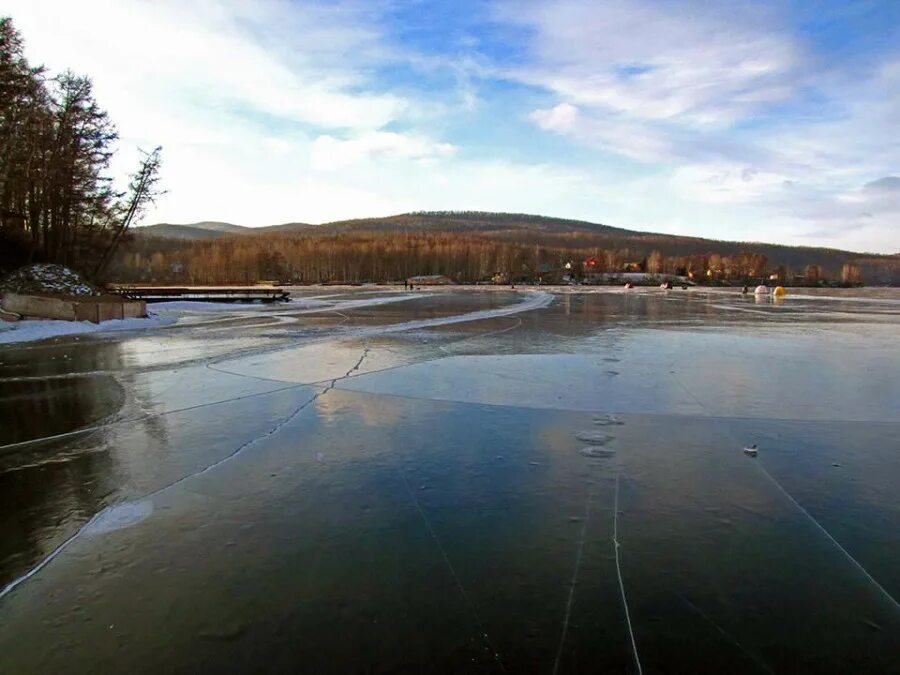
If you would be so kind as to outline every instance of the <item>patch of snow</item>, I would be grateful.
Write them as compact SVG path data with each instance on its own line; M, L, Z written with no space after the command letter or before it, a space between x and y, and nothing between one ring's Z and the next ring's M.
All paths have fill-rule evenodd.
M90 536L91 535L101 534L129 527L142 521L152 515L154 508L153 502L149 499L133 502L126 502L106 508L94 517L83 530L83 534Z
M151 316L147 318L133 318L121 320L111 320L96 324L89 322L82 322L55 320L24 320L16 323L0 324L0 344L7 344L34 341L70 335L92 333L102 333L126 330L136 330L161 327L175 322L173 317Z
M96 289L75 271L58 264L37 263L20 268L9 275L0 283L0 291L23 293L56 293L77 296L88 296L97 294Z

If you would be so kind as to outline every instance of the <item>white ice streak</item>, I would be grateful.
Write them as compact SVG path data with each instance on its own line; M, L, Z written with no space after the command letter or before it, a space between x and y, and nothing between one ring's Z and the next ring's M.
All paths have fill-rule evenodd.
M415 294L396 294L383 297L328 301L322 299L336 296L327 295L293 299L286 305L279 305L275 307L243 304L230 306L226 303L178 302L160 304L161 310L180 309L196 311L202 314L206 308L198 307L207 304L228 315L212 319L181 320L175 328L192 328L212 324L221 324L226 321L242 318L270 318L281 323L291 323L299 321L299 315L317 314L370 307L406 301L424 296ZM272 322L261 323L240 326L242 329L271 326ZM227 326L223 327L232 330L234 326Z
M451 347L467 341L496 336L519 328L522 324L522 319L516 316L514 324L498 330L485 332L480 333L453 341L446 346L442 345L438 345L438 349L447 354L452 355L447 346Z
M558 672L561 657L566 637L576 590L578 575L580 570L584 547L587 529L590 517L595 484L592 480L585 505L585 512L579 537L573 574L570 585L563 625L560 640L555 658L553 671L554 675Z
M642 675L642 669L637 649L627 601L621 572L619 550L620 545L618 539L617 521L618 517L619 490L620 474L617 473L615 487L613 535L612 539L614 546L616 567L619 585L633 654L638 675Z
M312 386L305 383L293 383L279 388L206 402L180 408L176 408L103 423L92 426L79 428L74 430L46 436L0 445L0 450L7 450L15 448L24 447L49 441L96 432L109 427L127 425L146 420L233 402L258 397L270 395L289 390Z
M88 522L83 525L72 535L61 543L36 565L27 572L6 584L0 592L0 600L20 585L38 573L51 562L76 539L86 531L103 512L94 515Z
M505 668L499 654L494 647L485 629L476 605L470 599L468 594L451 562L447 553L432 525L430 520L415 495L401 467L398 473L412 502L417 510L424 524L441 556L463 599L470 609L479 631L486 645L493 655L494 659L502 671L506 672Z
M780 484L765 468L761 463L755 461L753 462L775 487L807 517L816 527L837 549L841 551L844 555L884 597L896 610L900 610L900 603L883 587L872 576L812 515L789 493Z
M291 310L290 309L278 312L273 312L273 314L301 314L320 313L324 311L345 310L364 308L407 301L425 297L420 294L395 294L381 297L342 300L321 304L317 303L312 307L299 310L295 309Z
M541 292L534 292L532 296L521 302L508 306L493 309L476 311L463 314L412 321L381 327L374 327L361 330L358 334L367 335L396 333L459 323L463 323L512 315L544 308L550 305L554 299L552 294Z

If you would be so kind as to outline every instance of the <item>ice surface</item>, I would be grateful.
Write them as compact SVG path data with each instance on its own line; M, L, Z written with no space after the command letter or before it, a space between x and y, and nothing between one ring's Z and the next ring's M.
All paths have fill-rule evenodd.
M828 331L801 335L792 327L782 331L752 334L745 329L718 332L698 331L634 330L616 336L606 349L602 343L590 346L594 354L521 354L497 356L455 356L380 373L366 375L341 383L341 387L357 391L505 405L616 412L641 412L785 419L894 421L900 401L896 351L886 333L871 329L871 337ZM620 361L613 370L596 353L615 352ZM864 398L847 394L856 391L866 391Z
M32 420L15 428L33 440L0 451L0 583L17 582L0 600L0 669L11 672L48 672L252 670L263 659L271 672L452 671L629 672L783 672L894 672L896 653L900 512L896 495L900 403L897 316L892 303L812 296L759 305L728 292L591 289L557 294L448 290L407 294L385 291L343 292L316 299L325 305L239 308L210 315L179 308L177 325L112 338L9 345L0 352L0 415ZM73 431L45 441L51 417ZM762 449L754 461L740 451L753 443Z

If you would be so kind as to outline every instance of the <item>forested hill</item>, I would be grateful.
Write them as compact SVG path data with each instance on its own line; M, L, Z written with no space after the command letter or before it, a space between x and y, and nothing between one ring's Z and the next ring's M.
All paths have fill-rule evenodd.
M418 212L392 216L338 221L316 225L296 222L253 228L227 223L206 221L188 224L161 223L140 228L139 232L146 235L181 238L205 238L227 234L299 233L312 231L329 233L396 230L405 231L525 231L548 233L563 233L584 232L593 234L602 233L616 233L626 235L638 235L643 233L635 231L582 221L523 214L479 212Z
M159 224L139 228L135 233L137 237L191 240L212 239L238 234L267 241L274 235L312 237L368 233L459 233L499 242L559 249L597 249L626 251L630 259L639 260L649 256L655 251L666 257L678 257L717 254L721 256L732 256L749 253L766 256L769 265L801 270L809 265L817 265L837 273L845 263L864 258L869 261L896 262L898 256L882 256L818 247L798 247L756 242L725 241L637 231L582 221L521 214L474 212L419 212L385 217L340 221L318 225L291 223L253 228L218 222L204 222L183 225ZM151 254L154 247L149 240L137 246ZM174 247L160 242L157 246L170 252Z

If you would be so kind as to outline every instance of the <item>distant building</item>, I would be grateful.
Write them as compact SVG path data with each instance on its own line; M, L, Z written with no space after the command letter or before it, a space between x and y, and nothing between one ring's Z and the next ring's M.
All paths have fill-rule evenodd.
M585 282L589 284L619 284L627 282L637 285L656 285L661 282L676 285L696 285L686 276L666 273L660 274L653 274L645 272L600 272L587 275Z
M582 267L586 273L591 273L596 272L601 270L601 264L599 258L595 256L590 256L583 260Z

